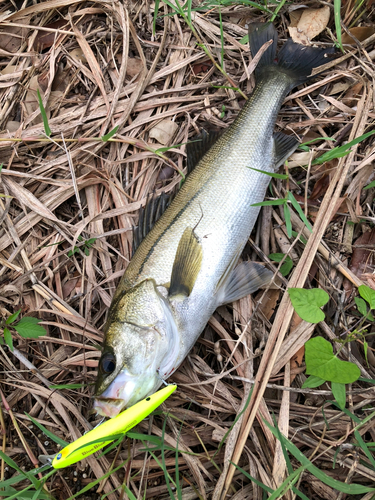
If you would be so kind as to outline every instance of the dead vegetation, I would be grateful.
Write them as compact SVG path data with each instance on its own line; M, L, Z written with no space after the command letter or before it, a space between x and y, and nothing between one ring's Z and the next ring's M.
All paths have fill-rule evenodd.
M227 128L243 105L244 98L232 88L239 86L246 95L254 86L248 46L239 41L247 34L246 22L270 20L270 13L243 5L208 6L192 13L193 28L219 66L223 51L225 76L213 64L184 20L161 3L153 32L154 4L140 2L52 0L38 3L11 1L0 4L0 148L2 161L0 211L0 308L3 319L16 311L42 319L48 335L32 340L13 335L15 353L0 345L2 403L2 450L25 471L39 465L32 457L58 452L58 446L31 424L26 412L60 438L71 442L98 422L89 411L104 323L114 290L132 254L132 228L137 222L138 210L151 192L170 192L177 187L185 170L185 143L204 127ZM164 437L165 445L180 451L165 450L165 468L175 481L177 470L182 498L264 498L261 489L230 462L274 490L288 476L282 448L265 424L275 416L280 429L317 468L341 482L373 486L375 470L353 437L354 420L327 401L333 400L328 383L316 389L300 389L304 380L304 343L314 334L332 341L335 351L343 345L338 342L352 335L352 341L342 348L341 358L358 364L363 378L375 379L373 326L367 323L366 352L362 335L353 334L359 317L353 299L358 285L364 283L374 289L374 189L362 190L373 179L374 141L370 138L353 147L348 156L313 166L312 159L371 130L374 122L374 4L370 1L360 7L348 0L341 9L345 54L318 79L295 90L286 100L276 124L280 130L301 136L304 142L318 138L335 138L314 143L309 151L295 153L289 162L289 185L273 179L273 197L285 197L286 188L293 192L314 225L313 235L292 212L292 229L308 238L307 245L287 236L283 211L276 207L264 207L245 253L255 260L267 260L270 253L288 253L295 269L282 285L217 310L195 348L172 379L179 387L163 408L170 413L142 422L137 431ZM140 441L125 439L121 448L53 475L45 485L55 498L64 500L124 462L108 479L101 480L79 498L126 498L121 485L126 484L137 498L169 498L168 481L160 464L160 452L146 453ZM299 320L283 288L319 286L330 294L325 321L315 325ZM361 421L371 414L375 397L371 384L358 382L347 387L347 409ZM309 498L333 499L346 497L305 470L294 485ZM298 32L298 4L282 6L275 21L281 40L289 36L288 27ZM335 31L333 4L324 3L328 26L319 36L317 44L332 45ZM375 442L374 416L358 430L365 442ZM46 137L36 91L40 90L53 135ZM8 479L16 472L2 462L1 479ZM117 133L109 142L100 139L117 126ZM78 388L52 389L51 385L79 384ZM296 470L301 464L292 457L291 464ZM284 498L295 497L289 489ZM371 499L371 494L354 498ZM302 33L309 44L309 33Z

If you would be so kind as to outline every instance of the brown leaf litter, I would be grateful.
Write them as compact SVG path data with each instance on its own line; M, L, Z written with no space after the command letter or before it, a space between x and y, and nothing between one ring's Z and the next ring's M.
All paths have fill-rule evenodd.
M53 0L41 2L5 1L0 6L0 147L2 160L0 210L0 311L4 319L16 311L40 318L47 336L29 340L14 334L14 353L0 345L1 388L7 403L0 406L1 450L27 471L37 455L57 453L59 447L28 420L27 413L59 437L70 442L99 422L90 410L103 327L114 290L132 255L132 227L137 224L138 210L149 194L175 191L185 170L185 144L206 126L223 129L231 124L253 86L255 64L241 40L247 33L246 22L267 21L271 17L260 9L240 5L200 8L192 13L192 22L204 51L183 19L161 3L153 32L154 4L141 2ZM333 478L372 487L375 474L362 450L353 451L353 421L331 404L330 385L304 390L304 343L314 334L330 340L341 358L358 364L363 378L375 378L373 343L369 335L367 358L359 335L343 347L341 341L355 330L359 316L353 298L362 282L375 289L373 277L374 189L362 190L373 180L374 144L371 138L353 147L348 156L316 166L314 158L371 130L374 125L374 4L369 1L366 11L350 0L342 2L343 42L351 46L315 80L293 91L285 100L276 127L305 141L316 139L309 152L297 151L289 161L289 187L314 225L312 235L292 210L292 229L308 242L287 235L283 210L276 206L263 209L243 257L270 263L269 253L285 252L291 257L295 267L287 279L278 274L277 285L215 312L198 343L172 379L179 388L163 407L164 412L143 422L136 431L161 437L165 440L165 466L174 481L178 473L183 498L263 499L262 489L248 479L248 474L275 490L288 475L282 448L267 426L276 417L280 429L314 464ZM56 499L65 500L113 468L124 465L79 498L125 498L120 485L125 484L137 498L170 498L159 451L145 452L143 443L126 437L121 447L105 456L94 456L48 479L46 487ZM282 40L289 36L288 27L303 44L331 45L335 32L332 4L307 3L282 6L275 22ZM325 320L316 326L297 319L284 287L322 287L330 294ZM369 415L375 399L374 388L359 381L347 387L349 410L362 420ZM338 493L305 471L296 486L309 498L338 498ZM53 135L46 138L36 91L40 90ZM358 430L365 441L375 442L374 417ZM272 197L285 197L286 181L272 180ZM11 478L16 472L2 463L0 480ZM108 143L99 139L117 126L118 132ZM219 71L222 46L224 51L224 74ZM57 390L54 385L79 384ZM158 148L179 145L161 153ZM301 465L292 457L293 468ZM294 498L289 490L284 498ZM232 88L241 87L242 95Z

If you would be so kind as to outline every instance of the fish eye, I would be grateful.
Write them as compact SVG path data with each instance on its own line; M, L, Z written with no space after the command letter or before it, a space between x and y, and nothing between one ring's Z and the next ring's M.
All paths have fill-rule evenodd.
M102 357L100 361L100 371L103 373L108 374L112 373L115 369L116 365L116 360L114 354L110 353L105 353Z

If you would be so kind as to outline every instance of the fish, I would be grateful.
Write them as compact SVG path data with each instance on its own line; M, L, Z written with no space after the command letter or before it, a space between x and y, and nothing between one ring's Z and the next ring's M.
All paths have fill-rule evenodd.
M273 24L253 23L249 25L249 42L253 58L266 42L272 41L259 60L255 73L257 83L253 92L236 119L219 137L204 134L199 142L190 144L187 150L189 174L175 197L165 210L163 205L169 204L162 199L152 202L143 209L138 234L140 242L115 292L105 327L105 336L95 389L94 409L98 414L114 418L119 412L151 394L180 366L217 308L246 296L272 280L273 273L260 264L247 261L237 263L259 214L260 207L253 205L264 200L270 177L259 170L274 174L300 143L295 137L273 132L278 113L286 95L296 86L308 80L313 69L328 62L327 57L335 50L299 45L288 39L276 55L278 36Z

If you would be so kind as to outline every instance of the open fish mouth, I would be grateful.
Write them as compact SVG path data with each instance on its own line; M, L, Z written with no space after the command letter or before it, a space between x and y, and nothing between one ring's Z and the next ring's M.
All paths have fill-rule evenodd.
M97 414L106 417L112 418L116 416L124 409L126 405L126 401L122 399L107 398L103 398L97 397L94 402L94 406L93 407Z

